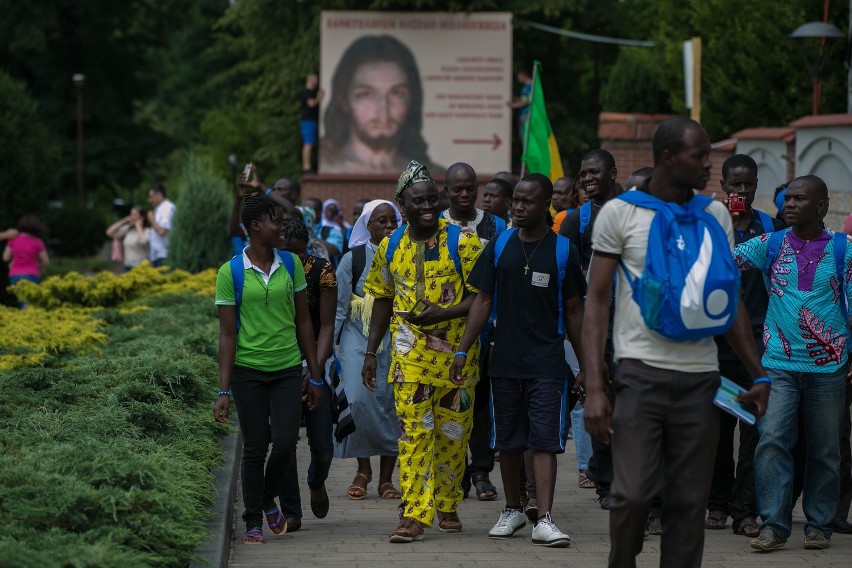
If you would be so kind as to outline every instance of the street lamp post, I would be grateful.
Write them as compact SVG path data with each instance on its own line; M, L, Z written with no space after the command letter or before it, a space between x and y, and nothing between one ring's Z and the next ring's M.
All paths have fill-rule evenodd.
M83 108L82 89L85 82L85 74L77 73L72 76L72 80L76 88L77 98L77 181L78 197L81 206L84 204L85 198L83 168L83 120L82 122Z
M825 22L811 22L799 26L789 37L799 40L812 38L821 40L820 52L816 62L812 65L802 45L798 41L800 51L812 80L812 115L818 115L821 93L821 77L827 51L827 45L830 40L846 37L835 25Z

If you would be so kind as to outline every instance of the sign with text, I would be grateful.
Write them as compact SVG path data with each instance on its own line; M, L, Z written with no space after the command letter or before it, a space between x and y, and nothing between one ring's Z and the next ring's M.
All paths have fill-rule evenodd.
M323 11L321 22L321 59L320 88L326 92L321 102L319 168L320 174L399 174L412 158L428 165L433 176L443 177L445 167L459 161L470 163L479 174L511 169L512 111L507 105L512 96L512 29L510 13L483 13L473 14L439 13L347 12Z

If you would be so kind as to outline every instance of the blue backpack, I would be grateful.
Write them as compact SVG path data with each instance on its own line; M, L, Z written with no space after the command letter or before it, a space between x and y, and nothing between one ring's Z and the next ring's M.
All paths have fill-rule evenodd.
M229 263L234 287L236 308L236 331L239 332L241 326L240 315L240 309L244 285L245 271L241 254L232 257ZM294 292L295 284L294 280L295 266L294 255L288 251L279 250L278 254L294 285L291 291L291 300L294 296Z
M845 273L844 266L848 241L846 233L836 232L833 234L835 270L836 276L841 287L840 297L841 297L840 307L844 320L848 322L848 313L847 296L845 290ZM763 268L764 278L768 293L770 288L771 265L779 255L783 241L790 228L779 231L773 232L769 235L767 253L767 258ZM852 342L847 342L850 351L852 351Z
M589 225L591 220L592 206L592 200L588 201L580 207L579 222L579 251L581 259L581 263L583 262L584 254L583 247L584 233Z
M758 217L762 225L764 233L772 233L774 230L774 225L772 219L769 215L764 212L754 209L753 208L753 213L757 214Z
M740 295L740 274L733 261L726 234L716 219L704 209L713 201L704 195L696 195L684 205L663 201L643 191L633 190L616 197L636 206L656 211L649 231L644 272L638 277L633 277L622 261L621 266L632 289L632 295L648 328L669 339L681 341L696 340L726 332L735 321Z
M447 243L450 257L453 261L457 272L464 281L464 275L458 249L461 230L458 226L451 224L447 224ZM407 226L407 224L403 224L391 234L386 252L386 262L389 267L394 254L398 247Z
M558 329L559 333L564 335L565 331L563 311L563 283L570 254L570 240L563 236L556 234L557 240L555 253L558 271L557 279L558 301ZM513 234L517 233L517 228L512 228L500 234L496 240L494 250L494 268L496 269L500 258L506 245ZM495 288L493 296L492 310L490 318L491 323L496 317L497 295L497 287L495 283Z

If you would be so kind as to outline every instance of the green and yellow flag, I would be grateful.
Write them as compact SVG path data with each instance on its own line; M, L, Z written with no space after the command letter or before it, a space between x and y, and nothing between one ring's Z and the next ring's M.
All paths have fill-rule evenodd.
M553 181L564 176L560 155L552 129L547 115L545 103L540 77L540 63L536 60L530 106L530 114L525 126L525 151L522 158L526 164L528 172L536 172L546 174Z

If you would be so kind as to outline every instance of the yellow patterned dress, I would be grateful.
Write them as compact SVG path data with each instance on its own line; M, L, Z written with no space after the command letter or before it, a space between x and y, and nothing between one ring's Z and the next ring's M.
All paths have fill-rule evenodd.
M476 292L466 281L482 249L479 239L473 233L461 233L458 249L463 275L459 275L447 245L447 221L440 218L437 234L426 241L413 241L405 230L389 266L386 261L388 238L378 246L364 289L376 298L393 298L393 313L391 321L391 369L387 380L394 384L395 407L402 431L399 443L400 477L404 515L431 527L435 510L454 513L462 499L460 484L464 474L465 454L471 427L474 387L478 379L479 359L479 342L470 348L463 372L463 386L450 382L449 371L466 324L466 318L458 318L432 326L417 327L396 314L400 311L410 311L421 297L445 308L459 304L467 293Z

